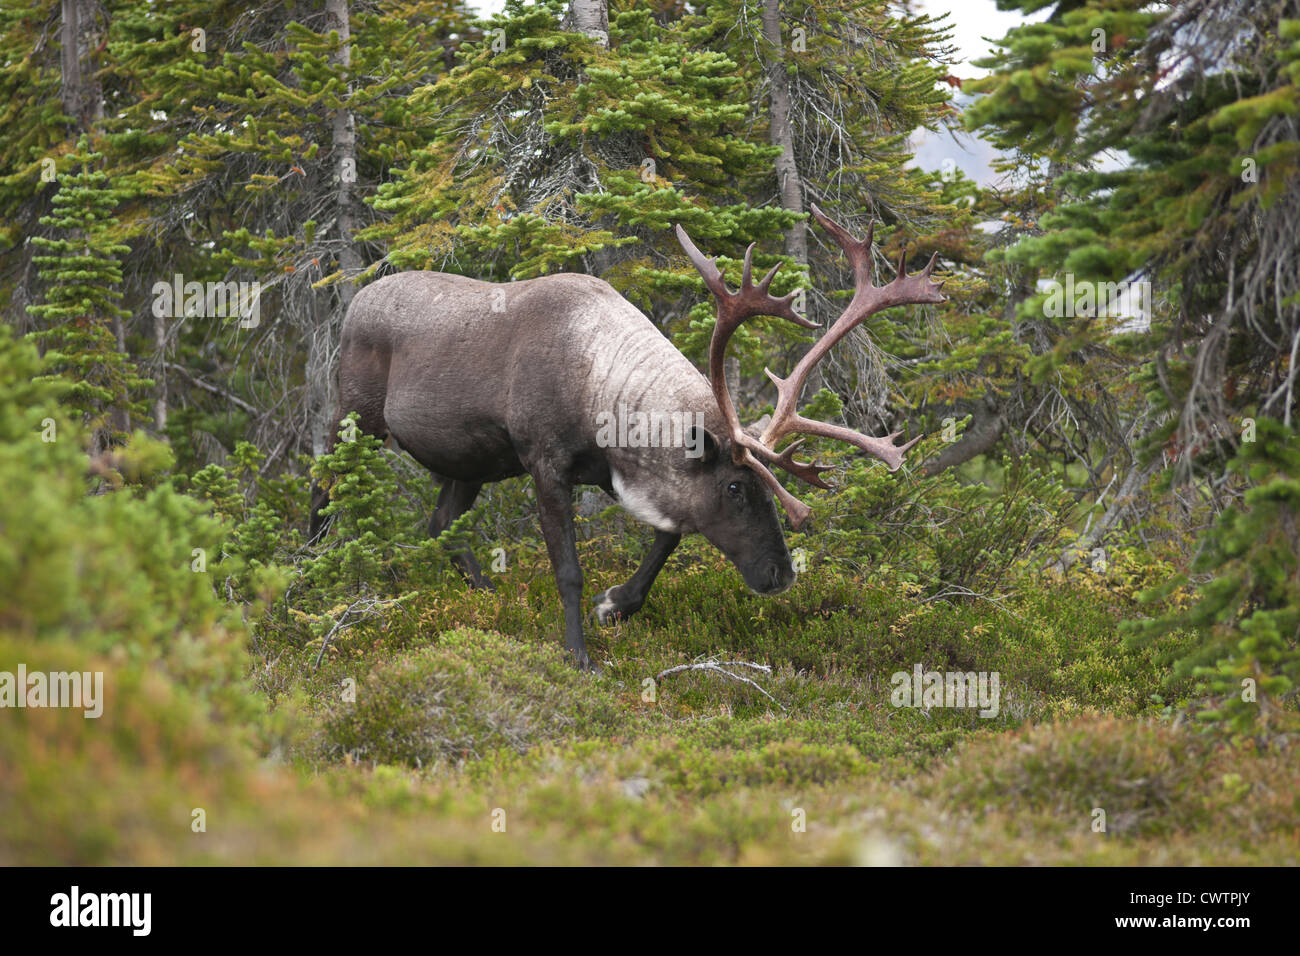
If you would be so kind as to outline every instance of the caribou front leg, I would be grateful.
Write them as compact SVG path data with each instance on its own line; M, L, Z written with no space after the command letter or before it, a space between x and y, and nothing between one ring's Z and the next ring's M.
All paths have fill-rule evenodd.
M593 669L586 647L582 629L582 596L583 574L578 560L572 510L572 485L565 480L533 474L543 534L564 610L566 647L583 670Z
M680 533L657 530L651 547L632 578L624 584L610 588L595 597L595 613L600 625L612 624L617 619L629 617L641 608L657 576L662 569L667 559L682 539Z

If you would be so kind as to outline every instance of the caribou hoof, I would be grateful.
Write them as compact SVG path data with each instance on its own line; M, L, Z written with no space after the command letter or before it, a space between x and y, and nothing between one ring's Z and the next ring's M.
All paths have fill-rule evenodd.
M620 587L616 586L606 590L595 597L593 601L595 615L599 624L603 626L607 626L626 619L640 609L640 604L633 606L626 605L620 602L617 595Z
M593 676L603 676L604 672L602 668L590 659L588 653L584 650L580 652L576 652L570 649L570 652L578 668L581 672L590 674Z

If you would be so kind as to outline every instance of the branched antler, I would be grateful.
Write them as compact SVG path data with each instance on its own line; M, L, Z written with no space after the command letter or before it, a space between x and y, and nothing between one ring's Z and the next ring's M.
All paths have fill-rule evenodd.
M768 289L780 265L774 266L756 286L752 280L752 242L746 250L740 291L733 293L728 290L715 259L705 257L690 239L684 229L678 224L676 231L680 243L715 297L717 319L709 350L709 378L715 398L730 432L732 460L735 464L748 466L757 473L779 499L797 528L807 517L811 510L787 491L765 465L755 457L756 453L774 461L774 452L744 431L726 385L724 365L727 344L735 331L746 319L759 315L779 316L807 328L816 328L816 324L797 314L791 305L796 292L780 297L769 295Z
M781 439L793 434L813 435L844 441L885 462L892 472L900 466L905 454L920 438L900 446L893 444L900 431L880 439L843 427L804 418L797 413L797 405L808 374L845 335L872 314L897 305L945 302L938 283L930 280L937 258L937 252L920 274L906 275L906 252L900 256L896 279L881 288L871 284L873 222L865 240L858 240L812 204L813 218L835 238L853 266L856 292L844 311L784 380L765 370L779 391L773 417L757 440L744 431L727 388L723 366L728 340L743 321L757 315L777 315L809 329L817 326L797 314L791 306L795 293L776 298L767 291L780 265L774 266L756 286L752 281L751 264L753 244L746 250L741 288L735 294L728 290L714 259L704 257L680 225L675 228L679 241L717 302L717 321L709 350L709 376L712 389L731 434L733 462L752 468L776 495L797 530L812 511L787 491L760 459L775 464L811 485L830 488L819 476L828 466L794 460L793 453L804 441L800 438L778 453L774 448Z

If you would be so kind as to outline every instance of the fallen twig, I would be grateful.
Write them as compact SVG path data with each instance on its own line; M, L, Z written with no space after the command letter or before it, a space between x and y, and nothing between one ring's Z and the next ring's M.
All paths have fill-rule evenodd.
M736 681L752 686L775 704L783 711L787 710L784 706L752 679L725 670L726 667L746 667L771 674L771 666L744 661L728 661L722 662L706 661L672 667L661 672L656 677L656 681L678 672L697 670L717 673Z
M988 602L1023 624L1027 623L1023 618L1008 608L999 600L961 586L950 586L948 589L923 599L921 603L929 603L935 600L944 599L953 596L975 597Z

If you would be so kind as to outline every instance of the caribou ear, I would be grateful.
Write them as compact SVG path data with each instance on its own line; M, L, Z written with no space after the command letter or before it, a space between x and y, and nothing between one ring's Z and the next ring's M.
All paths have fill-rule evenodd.
M711 465L718 459L720 448L719 442L714 434L701 425L692 425L686 429L683 438L687 458L692 461L704 465Z
M744 427L744 432L752 437L759 440L764 431L770 423L771 419L771 413L763 415L759 420Z

